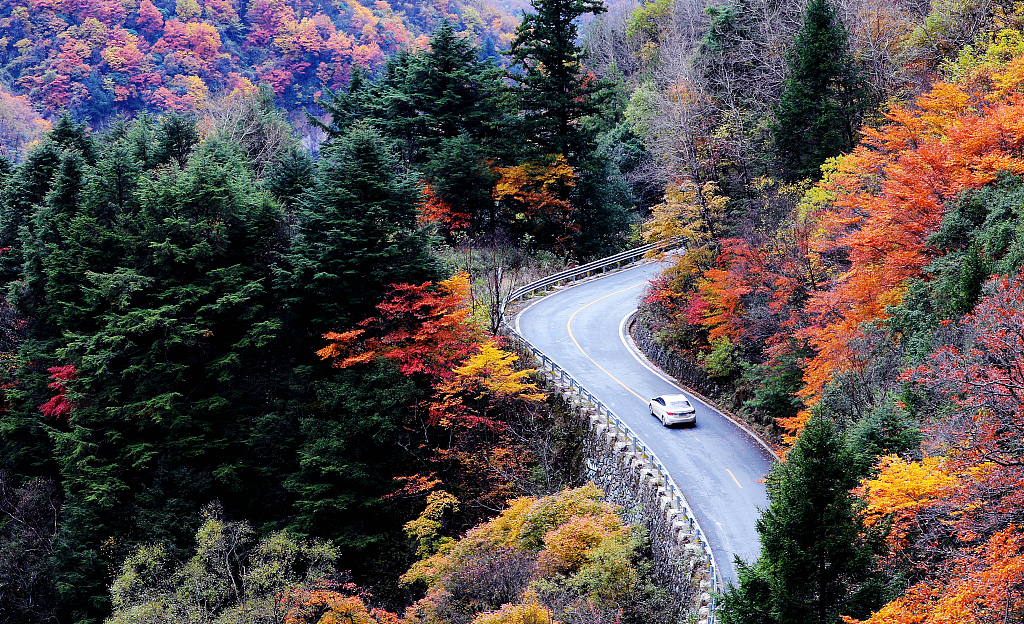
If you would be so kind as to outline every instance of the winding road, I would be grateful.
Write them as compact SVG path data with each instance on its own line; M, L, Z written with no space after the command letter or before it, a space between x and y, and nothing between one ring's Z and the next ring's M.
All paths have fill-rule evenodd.
M723 581L737 583L734 556L752 562L760 552L755 526L761 509L768 505L763 479L775 459L769 451L732 420L693 396L697 414L697 426L683 429L665 428L648 411L647 402L654 396L683 390L640 355L624 335L626 319L633 313L646 285L662 265L647 263L553 293L536 301L518 313L514 323L521 334L561 366L624 421L655 452L684 493L713 551Z

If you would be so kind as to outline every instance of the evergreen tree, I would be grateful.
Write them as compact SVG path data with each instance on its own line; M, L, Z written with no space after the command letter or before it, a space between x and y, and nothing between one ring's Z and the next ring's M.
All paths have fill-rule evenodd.
M535 12L525 14L509 49L513 64L510 77L516 84L513 93L523 114L517 134L530 142L518 147L518 158L540 162L554 155L562 155L573 169L577 183L560 199L568 200L573 210L574 252L581 257L593 257L608 253L620 247L628 218L625 207L627 192L609 154L598 152L598 132L614 128L622 112L615 110L614 85L609 81L595 79L583 66L583 52L578 43L578 19L585 14L599 15L608 10L602 0L534 0L531 5Z
M76 124L65 114L36 147L31 150L25 161L6 177L0 203L0 249L4 250L0 257L0 277L6 283L16 278L24 260L22 249L22 239L30 225L36 207L43 204L59 171L65 150L70 150L78 155L84 167L95 162L96 152L93 138L84 123Z
M379 133L364 125L357 125L349 133L338 138L326 149L318 163L311 189L299 199L297 232L290 255L291 270L285 278L293 311L297 316L293 323L315 341L303 341L306 346L320 348L320 334L330 330L345 330L375 313L375 305L383 300L388 285L394 283L417 283L437 277L437 269L429 253L431 238L416 222L421 197L414 180L404 172Z
M254 414L272 406L265 394L256 402L252 378L264 373L261 353L280 327L268 302L266 249L273 246L279 215L275 205L252 185L244 162L234 145L209 140L192 153L184 169L164 168L147 179L143 190L130 190L131 219L109 213L118 196L115 187L95 181L105 176L104 167L91 169L92 179L84 183L77 153L67 149L49 195L36 212L30 243L25 245L26 274L19 302L22 312L37 317L21 353L20 390L2 428L7 432L39 430L52 441L49 455L57 466L66 498L65 519L57 539L64 606L77 621L104 616L107 565L138 540L182 544L195 529L190 519L201 505L217 496L231 509L251 512L250 506L280 482L255 478L272 459L253 452L250 427L272 428ZM58 393L50 383L58 383L61 409L41 412L39 406Z
M816 414L810 420L784 462L774 468L768 478L769 505L756 525L763 551L754 566L740 565L740 585L729 590L723 597L722 619L725 624L839 624L842 615L863 617L878 605L880 586L872 576L873 550L861 541L861 524L856 513L855 500L849 491L858 482L854 460L831 420Z
M820 165L827 159L851 149L855 141L855 131L865 104L866 93L857 70L857 63L849 52L847 31L830 0L811 0L805 10L802 24L789 53L789 68L783 93L775 111L775 122L772 128L776 149L783 163L785 176L791 178L818 178Z
M384 514L385 505L381 498L397 489L394 480L410 462L410 458L395 441L401 432L404 409L417 400L413 384L389 363L379 362L366 372L332 371L334 375L315 384L316 403L299 416L303 441L298 452L298 467L287 479L284 485L295 497L291 528L301 534L331 537L335 543L349 551L362 550L380 540L388 521Z
M515 91L524 115L524 133L534 144L535 150L541 155L562 153L574 167L594 149L594 133L578 122L584 118L599 113L609 94L607 84L589 76L582 64L582 51L578 44L578 18L586 14L600 15L608 10L602 0L533 0L530 5L536 13L525 13L509 49L514 68L509 77L519 85Z
M156 148L154 154L154 160L158 163L173 162L183 170L193 149L201 142L197 121L194 117L173 112L162 118L156 132Z
M501 72L491 63L479 60L479 50L470 40L455 33L452 23L445 19L431 38L429 48L421 51L401 53L389 60L384 76L376 89L374 117L384 134L404 140L407 155L412 162L423 162L426 152L444 140L449 140L465 134L480 142L494 134L494 127L501 115L498 96L502 89Z
M317 100L317 105L330 115L331 121L327 123L322 122L318 117L307 113L307 120L311 125L320 129L326 133L329 140L343 135L358 122L369 122L373 96L370 91L372 86L366 79L360 66L356 64L351 69L348 88L343 92L335 91L326 85L322 88L327 96Z
M298 197L307 189L311 187L313 180L314 162L309 153L298 147L293 147L282 154L281 158L270 168L265 184L270 192L287 207L293 206Z
M442 140L429 152L429 156L421 168L433 192L456 212L469 215L471 219L471 228L474 232L499 230L502 225L498 220L492 194L496 176L487 163L489 155L481 144L466 133L451 138Z
M605 153L598 152L591 154L584 166L579 167L580 177L572 195L572 202L574 206L574 220L579 226L575 252L579 258L597 258L615 253L625 246L630 218L624 207L631 203L632 198L622 175L615 162Z

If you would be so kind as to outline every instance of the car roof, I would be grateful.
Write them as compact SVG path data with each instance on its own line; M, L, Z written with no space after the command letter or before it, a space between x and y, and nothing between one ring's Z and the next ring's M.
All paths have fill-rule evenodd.
M666 401L687 401L689 400L687 396L682 394L673 394L669 395L662 395L658 397Z

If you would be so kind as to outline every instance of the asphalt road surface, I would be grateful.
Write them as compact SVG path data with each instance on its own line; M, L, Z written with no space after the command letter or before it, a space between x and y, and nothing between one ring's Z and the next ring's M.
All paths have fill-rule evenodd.
M761 510L768 505L763 480L775 457L732 420L692 396L631 349L623 336L625 319L635 310L649 280L658 272L659 264L645 264L550 294L525 308L514 319L521 334L562 367L625 422L655 452L684 493L712 549L723 581L737 583L734 556L753 562L760 548L755 526ZM666 428L648 412L648 401L657 395L680 392L690 395L698 416L695 428Z

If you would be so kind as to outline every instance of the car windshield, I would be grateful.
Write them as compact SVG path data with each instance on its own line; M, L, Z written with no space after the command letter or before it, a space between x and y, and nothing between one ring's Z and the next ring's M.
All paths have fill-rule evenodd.
M668 407L673 408L683 408L690 407L690 403L685 400L673 400L668 402Z

